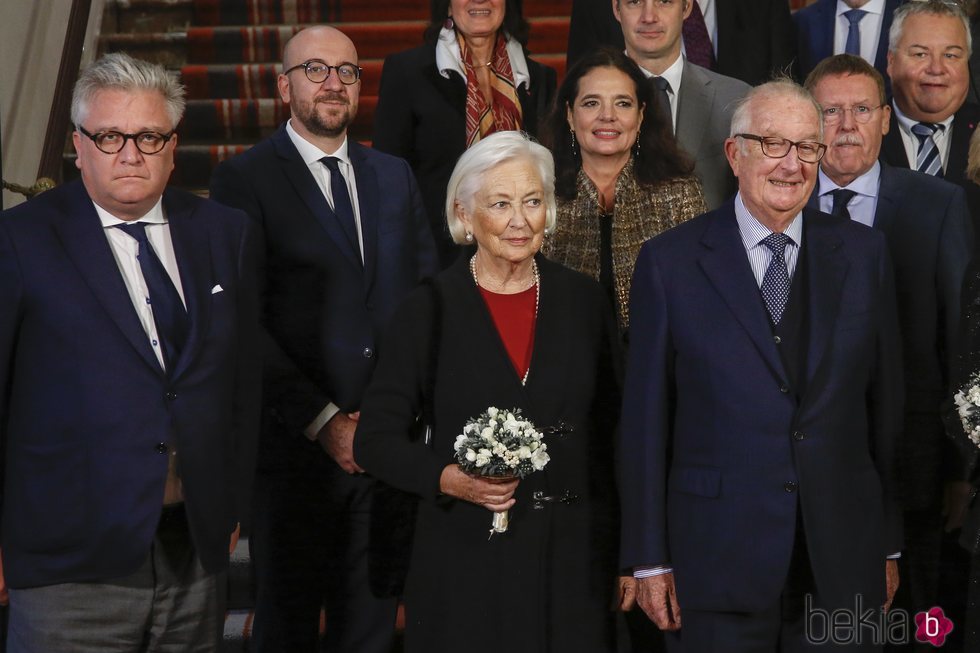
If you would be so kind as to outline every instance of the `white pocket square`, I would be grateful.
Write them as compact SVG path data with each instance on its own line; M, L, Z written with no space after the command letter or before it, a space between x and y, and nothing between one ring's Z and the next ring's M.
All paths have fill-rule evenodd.
M211 295L216 294L224 291L220 284L214 286L211 290Z

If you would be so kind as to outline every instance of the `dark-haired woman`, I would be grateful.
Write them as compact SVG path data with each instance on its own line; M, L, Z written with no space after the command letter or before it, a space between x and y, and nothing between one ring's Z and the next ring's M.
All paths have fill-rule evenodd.
M609 48L601 48L582 58L567 74L557 94L555 107L547 130L556 165L557 229L544 249L549 258L597 278L615 305L621 333L625 335L629 325L628 300L633 268L641 245L648 239L706 210L700 182L693 175L693 165L679 149L671 133L669 118L663 115L640 68L622 52Z
M431 23L425 33L425 45L387 57L384 65L374 122L373 147L409 160L418 181L443 268L447 267L459 254L445 227L443 212L447 183L455 163L465 149L482 138L497 131L522 130L534 135L551 102L556 83L555 71L530 59L526 47L529 26L521 13L521 0L431 0Z

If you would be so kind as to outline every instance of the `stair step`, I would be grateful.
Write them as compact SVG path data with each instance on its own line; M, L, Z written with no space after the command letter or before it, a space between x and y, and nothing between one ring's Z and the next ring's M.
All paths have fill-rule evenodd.
M247 64L275 63L280 60L282 46L301 26L265 26L261 27L193 27L183 32L143 34L111 34L101 37L104 51L127 51L134 55L177 68L187 64ZM345 32L356 44L361 59L383 58L389 54L414 47L422 43L423 22L366 23L351 23L343 26ZM567 44L568 30L568 17L533 19L529 46L532 53L563 53Z
M261 98L255 99L189 100L184 118L178 131L179 138L188 143L204 141L235 142L255 142L270 135L283 122L289 117L289 108L278 98ZM377 101L377 96L360 96L358 114L348 131L355 139L370 138Z

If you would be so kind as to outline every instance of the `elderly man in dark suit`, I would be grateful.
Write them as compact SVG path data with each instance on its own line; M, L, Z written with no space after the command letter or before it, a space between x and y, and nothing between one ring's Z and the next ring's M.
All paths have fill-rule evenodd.
M884 232L894 263L904 355L906 390L905 419L899 459L899 484L901 496L909 511L905 516L905 551L901 564L911 606L918 612L936 604L943 487L943 451L947 448L940 406L951 392L948 385L958 338L961 284L972 253L973 237L969 211L962 188L935 177L877 162L882 138L890 130L890 111L880 74L862 59L849 55L836 55L818 64L805 83L822 107L828 152L821 162L818 184L809 205L865 224Z
M393 635L395 599L375 597L370 590L368 557L374 483L353 460L352 443L362 395L374 369L377 336L402 298L423 278L438 270L435 251L420 193L407 162L349 141L347 130L357 111L361 75L355 45L342 33L326 26L302 30L285 45L279 89L292 117L273 136L215 169L211 188L214 199L244 209L262 228L265 236L264 323L267 331L265 401L252 549L255 561L258 592L253 636L256 651L316 651L321 604L326 606L328 651L353 653L388 653Z
M695 173L702 183L706 204L710 210L716 208L736 190L735 182L724 156L723 146L735 102L748 91L749 86L738 80L718 74L689 62L681 53L683 22L693 9L694 0L663 3L646 0L634 3L623 0L614 0L613 8L626 42L626 52L641 68L655 86L655 94L664 110L670 117L678 143L695 160Z
M943 178L964 188L974 221L980 220L980 188L966 177L969 141L980 120L980 106L965 101L970 87L968 63L972 48L968 20L959 5L938 0L923 2L908 2L895 11L888 56L888 74L892 81L893 109L890 129L882 144L881 159L890 165L913 169Z
M903 0L818 0L794 13L793 19L797 32L797 64L801 79L806 78L819 62L832 55L845 53L861 57L874 66L882 75L886 74L889 31L891 26L893 13Z
M641 250L631 290L631 339L621 427L622 566L635 569L640 607L662 628L673 632L667 646L690 653L809 650L806 640L821 641L827 632L815 632L803 623L807 608L853 608L857 599L873 611L889 601L897 581L897 566L885 557L901 549L900 515L892 496L895 443L901 427L901 359L892 269L884 236L867 227L806 208L823 151L820 109L805 90L790 82L773 82L753 89L736 110L725 152L739 181L740 192L725 205L654 238Z
M223 624L224 573L245 506L254 465L259 384L256 255L250 224L245 214L166 186L174 164L175 130L184 109L184 93L175 76L157 65L110 53L81 73L72 102L73 137L81 178L0 214L0 423L6 467L3 474L2 567L10 595L9 652L142 650L217 651Z
M720 74L742 80L751 85L762 83L790 66L795 52L789 3L784 0L693 0L692 12L685 21L683 39L691 60ZM571 14L567 52L568 67L592 49L601 45L624 48L624 38L611 8L618 0L573 0Z

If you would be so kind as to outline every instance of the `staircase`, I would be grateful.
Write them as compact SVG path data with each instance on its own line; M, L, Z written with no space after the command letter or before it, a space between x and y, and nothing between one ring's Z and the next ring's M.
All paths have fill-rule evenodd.
M279 100L276 84L283 44L303 25L328 23L342 30L355 42L363 70L359 112L350 130L351 137L369 144L383 60L386 55L420 45L429 12L429 0L387 0L378 3L365 0L116 0L107 7L100 44L101 52L121 51L177 69L188 91L187 111L180 127L173 184L194 191L206 191L213 166L271 134L288 116L288 108ZM529 47L535 59L563 73L571 0L524 0L525 13L532 25ZM77 176L73 153L69 152L64 165L65 179Z

